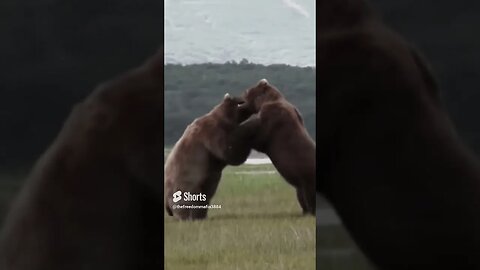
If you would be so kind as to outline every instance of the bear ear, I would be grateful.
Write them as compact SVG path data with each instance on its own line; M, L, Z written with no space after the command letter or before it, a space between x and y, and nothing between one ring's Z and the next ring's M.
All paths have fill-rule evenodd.
M230 100L232 99L232 98L229 93L226 93L224 96L224 100L228 100L226 99Z
M260 80L258 84L260 86L264 86L269 84L267 80L267 79L264 78Z

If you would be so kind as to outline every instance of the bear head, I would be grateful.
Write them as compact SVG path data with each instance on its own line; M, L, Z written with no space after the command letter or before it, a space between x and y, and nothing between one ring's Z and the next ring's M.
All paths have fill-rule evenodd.
M239 110L239 106L245 103L243 98L239 97L235 97L226 92L221 103L214 107L210 113L218 117L216 118L221 120L232 124L236 124L240 123L242 119L240 117Z
M242 98L244 99L245 103L240 106L241 110L247 111L252 114L258 113L260 109L264 103L269 102L277 101L283 98L283 96L279 90L269 83L266 79L262 79L254 86L246 90L243 94Z

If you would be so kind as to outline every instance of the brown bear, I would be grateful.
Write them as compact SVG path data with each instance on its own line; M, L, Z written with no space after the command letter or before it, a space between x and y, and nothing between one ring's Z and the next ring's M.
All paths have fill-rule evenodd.
M158 53L139 67L120 75L112 80L102 84L86 99L75 106L57 137L45 153L38 160L7 215L0 237L0 269L10 270L117 269L161 269L163 242L161 229L163 204L162 200L163 120L163 48Z
M319 124L317 133L319 174L317 188L332 204L355 241L371 261L380 269L480 269L480 176L479 162L461 141L441 102L437 85L428 64L408 42L385 26L365 0L319 0L317 17L320 21L317 36L317 120Z
M309 135L304 125L302 116L296 107L287 101L278 89L269 83L266 79L262 79L254 86L246 90L243 95L246 102L238 107L242 115L252 115L234 131L236 139L242 138L243 143L248 142L252 148L267 155L280 174L285 180L296 188L297 197L304 214L315 214L316 202L315 188L316 176L316 148L315 143ZM256 132L252 138L252 131Z
M174 146L165 163L164 176L164 198L166 210L169 215L181 220L203 219L207 217L207 206L214 195L221 177L222 171L227 165L239 165L245 162L250 153L250 147L237 140L233 141L231 137L241 120L238 107L244 100L232 97L227 93L221 103L216 106L207 114L194 120L186 129L181 137ZM192 201L189 196L197 196ZM187 206L191 208L179 208Z

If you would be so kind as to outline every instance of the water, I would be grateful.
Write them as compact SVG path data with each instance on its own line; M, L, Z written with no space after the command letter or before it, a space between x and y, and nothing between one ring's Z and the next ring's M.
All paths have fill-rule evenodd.
M278 172L274 170L256 170L254 171L242 171L234 172L234 174L236 174L241 175L239 174L248 175L252 175L269 174L278 174Z
M246 164L256 165L267 164L272 164L271 160L268 158L248 158L245 163Z
M189 64L210 62L215 63L224 63L231 60L239 62L244 58L254 63L265 64L281 63L299 66L315 66L315 0L264 0L260 1L248 0L243 1L231 0L165 0L165 63Z

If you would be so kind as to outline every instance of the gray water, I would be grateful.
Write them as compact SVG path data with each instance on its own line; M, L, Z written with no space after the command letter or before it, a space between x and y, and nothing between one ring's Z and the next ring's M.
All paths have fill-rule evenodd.
M166 0L164 21L165 29L165 63L189 64L210 62L215 63L224 63L231 60L239 62L244 58L251 62L262 64L271 64L280 63L299 66L315 66L315 0L247 0L243 1L233 0Z

